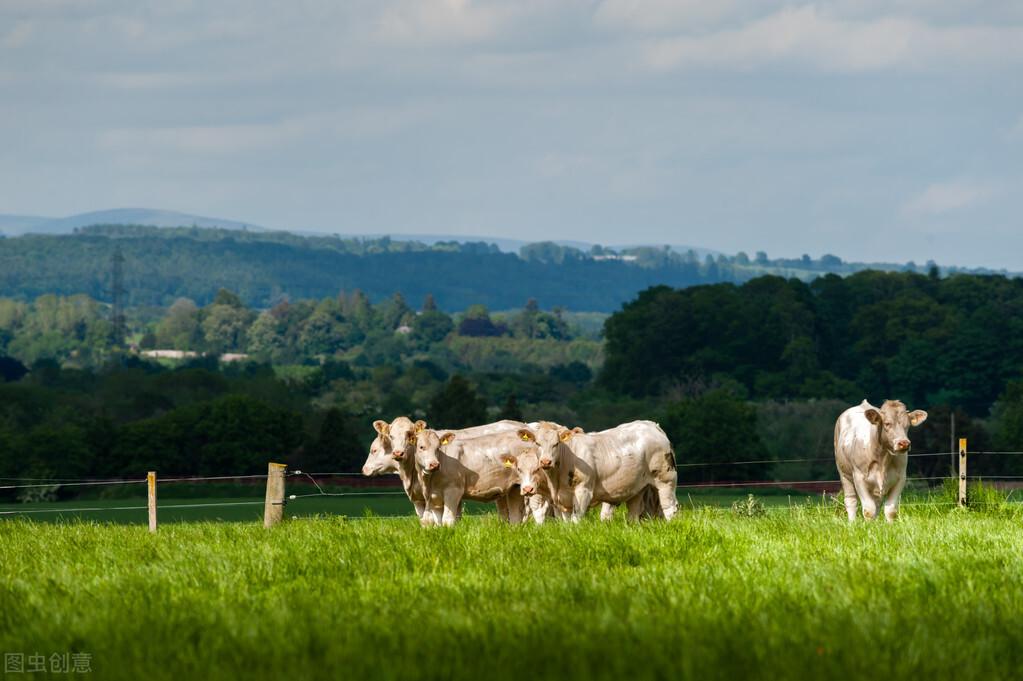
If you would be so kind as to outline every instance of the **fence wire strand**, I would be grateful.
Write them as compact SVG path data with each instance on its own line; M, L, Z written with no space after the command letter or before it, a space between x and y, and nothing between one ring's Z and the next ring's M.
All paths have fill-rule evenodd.
M0 511L0 515L13 515L43 513L67 513L136 510L147 510L149 506L123 506L121 507L91 507L13 510ZM161 511L183 508L221 507L252 505L263 505L265 501L228 502L185 504L163 504L159 506Z
M59 483L39 483L23 485L6 485L0 486L0 490L13 489L56 487L89 486L142 484L147 482L145 478L138 480L119 480L97 481L86 481Z
M76 487L145 484L147 479L94 479L23 477L0 477L0 481L9 481L28 484L0 484L0 490L54 487ZM733 481L677 484L677 489L735 489L765 487L783 487L796 488L815 485L838 485L842 480L786 480L782 481ZM290 495L289 500L314 497L378 496L405 496L403 491L326 492L315 478L343 477L363 478L362 472L314 472L292 471L288 476L304 476L316 487L317 493ZM834 462L833 457L807 457L801 458L747 460L716 462L685 462L677 464L677 468L691 468L770 464ZM147 510L148 506L121 506L117 507L92 507L10 510L0 511L0 516L48 513L68 513ZM167 483L267 479L267 474L246 475L188 476L157 479L157 483ZM265 501L249 501L182 504L161 504L162 510L260 505ZM978 475L967 477L969 481L1023 480L1023 475ZM935 506L956 505L957 501L930 501L926 502L904 502L899 506ZM1020 455L1023 451L970 450L969 455ZM907 482L918 481L955 480L956 476L918 476L906 478ZM907 454L908 457L956 456L958 452L924 452ZM344 516L351 520L382 519L405 519L410 516L378 516L358 517Z

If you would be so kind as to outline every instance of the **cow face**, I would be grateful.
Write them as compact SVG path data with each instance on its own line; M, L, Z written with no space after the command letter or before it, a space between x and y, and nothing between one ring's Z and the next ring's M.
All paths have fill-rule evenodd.
M909 451L911 444L907 434L908 428L922 424L927 419L927 412L920 410L908 412L906 406L900 401L886 400L880 409L869 408L864 413L865 417L878 428L880 443L886 450L898 453L905 453Z
M379 434L372 442L367 458L362 468L363 475L368 476L373 476L390 473L398 473L397 464L385 446Z
M439 469L440 465L439 453L441 448L454 440L455 434L449 433L439 434L432 430L423 428L416 434L415 447L415 461L420 470L425 474L430 474Z
M541 467L545 469L551 469L559 464L562 446L569 442L573 436L583 432L581 428L568 429L553 423L541 423L535 432L526 430L534 435L535 441L539 449L539 462Z
M397 461L401 461L413 455L417 425L406 417L402 416L392 421L387 428L387 435L384 445L389 447L391 456Z
M539 492L540 479L543 474L540 464L539 449L535 446L522 448L516 455L511 457L510 463L516 470L522 495L528 497Z
M553 424L542 423L533 434L539 453L539 463L542 468L549 469L557 465L560 461L560 452L562 441L562 434L566 430Z

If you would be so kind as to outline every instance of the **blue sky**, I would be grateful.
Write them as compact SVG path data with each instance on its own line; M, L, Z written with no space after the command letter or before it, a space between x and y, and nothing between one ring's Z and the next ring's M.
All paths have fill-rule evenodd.
M953 263L1023 269L1023 4L1015 2L842 1L821 3L636 0L473 2L466 0L279 1L3 0L0 4L0 212L59 216L104 208L143 206L237 219L267 226L341 233L444 233L601 242L691 244L730 252L766 250L771 256L834 253L846 259Z

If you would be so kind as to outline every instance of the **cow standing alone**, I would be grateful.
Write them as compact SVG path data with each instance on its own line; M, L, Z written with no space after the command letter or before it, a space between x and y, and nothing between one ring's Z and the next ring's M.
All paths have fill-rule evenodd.
M911 443L907 435L908 427L920 425L927 419L927 413L920 410L909 412L901 401L886 400L880 408L873 407L865 399L861 404L845 411L836 422L834 437L835 457L844 493L845 507L850 521L855 521L858 497L865 519L876 518L878 508L883 500L886 519L891 523L897 515L900 496L906 481L906 471Z

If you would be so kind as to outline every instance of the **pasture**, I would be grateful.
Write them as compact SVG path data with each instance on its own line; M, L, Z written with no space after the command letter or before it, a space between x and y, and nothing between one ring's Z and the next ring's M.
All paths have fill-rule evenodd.
M268 531L255 523L185 522L166 524L153 536L141 525L0 521L0 650L27 653L88 652L95 678L402 679L413 678L478 679L791 678L980 679L1013 677L1023 664L1023 515L1011 505L980 511L933 506L906 507L899 523L847 523L833 504L773 508L759 518L740 517L724 509L686 507L672 523L596 523L507 526L491 514L467 518L454 528L421 529L411 517L354 519L335 517L296 517Z

